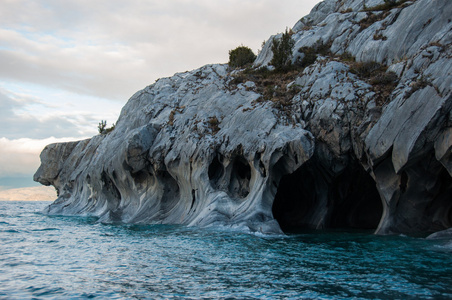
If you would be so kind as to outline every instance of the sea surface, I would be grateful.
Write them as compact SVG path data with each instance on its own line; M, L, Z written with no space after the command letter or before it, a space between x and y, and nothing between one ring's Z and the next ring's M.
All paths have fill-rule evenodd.
M39 213L49 202L0 202L0 299L249 299L452 299L452 240L429 240L419 237L395 236L376 236L368 232L319 231L290 234L283 236L263 236L217 228L198 228L168 225L109 225L97 223L95 218L75 217L50 217Z

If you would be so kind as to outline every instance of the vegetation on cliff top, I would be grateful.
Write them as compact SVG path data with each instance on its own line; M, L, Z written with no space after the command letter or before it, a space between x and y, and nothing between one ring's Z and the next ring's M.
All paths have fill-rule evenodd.
M103 120L100 121L98 125L98 132L103 135L103 134L107 134L114 130L115 128L115 124L113 123L111 127L107 128L107 122Z
M253 63L256 58L256 56L250 48L242 45L234 49L229 51L229 61L228 63L230 67L235 68L240 68L250 64Z

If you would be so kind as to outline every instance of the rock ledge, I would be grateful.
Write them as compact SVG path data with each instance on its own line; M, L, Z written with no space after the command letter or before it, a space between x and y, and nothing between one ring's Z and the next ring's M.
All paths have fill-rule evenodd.
M293 63L299 63L310 49L322 49L314 62L285 77L262 81L228 69L227 65L210 65L162 79L133 95L122 110L115 129L111 133L76 142L48 145L41 154L42 164L33 178L45 185L53 185L58 191L58 199L46 209L47 214L98 216L101 222L172 223L202 226L220 225L268 233L278 233L296 228L367 228L381 234L441 231L452 226L452 47L452 2L448 0L426 0L389 2L381 0L325 0L293 27ZM268 66L271 60L271 40L280 36L275 34L266 42L253 67Z

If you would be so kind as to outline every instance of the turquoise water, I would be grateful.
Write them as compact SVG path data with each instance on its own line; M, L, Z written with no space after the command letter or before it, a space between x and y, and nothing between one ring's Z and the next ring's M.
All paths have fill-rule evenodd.
M349 299L452 299L452 241L442 240L431 240L402 236L375 236L367 232L308 232L275 237L261 236L212 228L206 229L164 225L102 225L92 218L70 217L49 217L39 213L49 202L0 202L0 299L214 299Z

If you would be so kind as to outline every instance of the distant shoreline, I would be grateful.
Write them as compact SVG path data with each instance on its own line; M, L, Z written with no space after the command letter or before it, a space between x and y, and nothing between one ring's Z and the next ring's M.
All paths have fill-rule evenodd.
M55 201L57 198L56 192L54 188L50 186L39 186L35 187L17 188L14 189L0 190L0 201Z
M4 199L0 199L0 202L52 202L55 200L18 200Z

